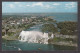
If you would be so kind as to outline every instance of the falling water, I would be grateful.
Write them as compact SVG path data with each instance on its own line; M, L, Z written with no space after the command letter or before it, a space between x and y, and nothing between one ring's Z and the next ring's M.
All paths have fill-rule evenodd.
M37 31L22 31L19 36L20 40L21 41L31 43L39 43L48 44L48 38L49 40L48 33L44 33ZM53 34L51 36L53 39ZM20 37L21 37L21 38L20 39Z

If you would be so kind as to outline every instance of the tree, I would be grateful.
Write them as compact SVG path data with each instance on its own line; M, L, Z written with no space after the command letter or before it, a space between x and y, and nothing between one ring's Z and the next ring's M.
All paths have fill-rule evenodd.
M66 35L74 35L78 32L76 31L77 29L77 22L74 22L68 21L66 22L61 22L57 23L57 27L60 29L60 33Z
M54 33L58 31L58 29L53 25L55 24L46 24L42 25L42 29L41 27L42 32L50 32Z

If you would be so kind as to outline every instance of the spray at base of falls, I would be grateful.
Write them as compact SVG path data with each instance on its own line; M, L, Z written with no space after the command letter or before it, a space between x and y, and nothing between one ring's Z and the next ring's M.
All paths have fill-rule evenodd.
M20 38L21 36L20 41L31 43L39 43L48 44L48 38L49 40L48 33L44 33L37 31L22 31L19 36ZM50 38L53 38L54 37L53 33Z

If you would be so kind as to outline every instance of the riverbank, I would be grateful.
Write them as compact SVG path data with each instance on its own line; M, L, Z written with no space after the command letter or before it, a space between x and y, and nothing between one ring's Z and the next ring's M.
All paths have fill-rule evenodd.
M9 41L12 40L18 40L17 36L9 36L5 35L7 36L2 36L2 39L9 40Z
M56 51L57 50L59 51L60 50L77 50L77 47L73 46L61 45L53 44L53 45ZM57 48L58 48L59 49L57 49Z
M65 42L59 41L61 42L56 42L51 44L56 45L67 46L72 46L77 47L77 44L74 44L69 42Z

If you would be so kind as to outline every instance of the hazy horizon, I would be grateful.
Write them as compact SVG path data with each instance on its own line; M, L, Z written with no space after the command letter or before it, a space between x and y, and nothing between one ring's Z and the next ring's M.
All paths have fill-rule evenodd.
M53 13L78 13L76 12L50 12ZM51 13L49 12L43 12L43 13L47 14L45 13ZM15 13L17 14L22 14L20 13ZM7 13L3 13L1 14L5 14ZM35 11L34 13L36 14ZM10 13L13 14L14 14L14 13ZM24 12L23 14L25 14ZM30 13L31 13L31 12L30 11ZM40 12L39 11L39 13L40 13ZM9 14L9 13L8 12L8 14Z

